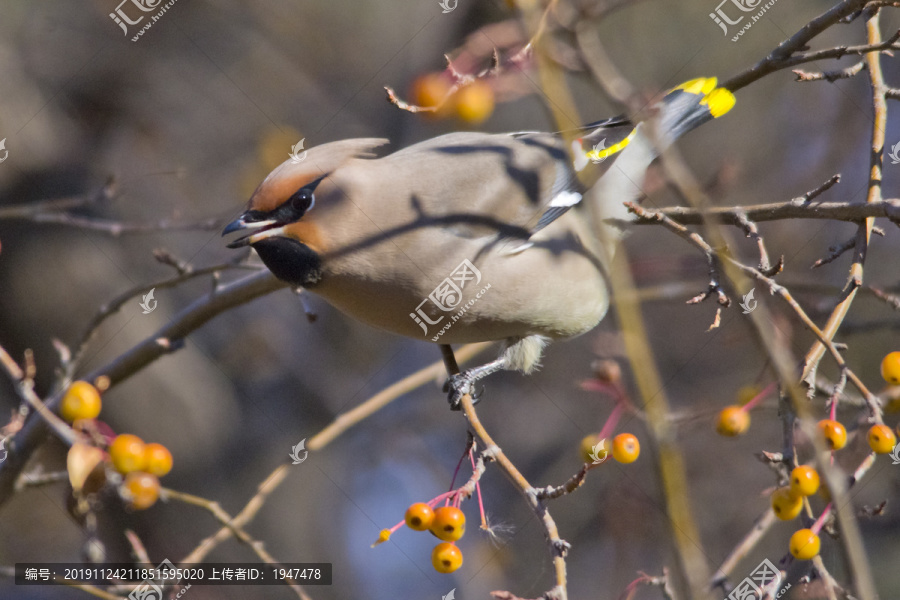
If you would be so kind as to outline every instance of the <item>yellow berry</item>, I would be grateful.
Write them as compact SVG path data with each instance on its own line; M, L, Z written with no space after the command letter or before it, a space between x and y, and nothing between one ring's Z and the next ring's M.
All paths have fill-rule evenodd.
M443 542L436 545L432 553L432 564L436 571L440 573L451 573L459 569L463 562L463 556L461 550L453 544L448 542Z
M732 405L723 409L719 414L717 425L717 432L722 435L731 437L740 435L748 430L750 423L750 416L748 411L737 405Z
M121 488L121 494L131 508L135 510L144 510L150 507L157 501L159 494L160 486L158 478L151 474L143 472L132 472L127 474Z
M640 453L640 445L638 439L633 435L629 433L623 433L616 436L613 441L612 448L613 458L617 461L624 464L628 464L636 461Z
M792 469L790 480L790 489L794 495L801 496L809 496L813 495L818 491L820 484L820 479L818 473L812 466L802 465Z
M897 439L893 431L887 426L883 424L875 424L869 429L868 436L868 442L872 450L877 454L884 454L891 453L897 443Z
M476 124L486 120L494 110L494 92L490 85L482 80L476 80L462 88L455 94L455 103L457 114L464 121Z
M881 373L886 382L892 385L900 385L900 351L894 351L885 356L881 364Z
M819 429L824 437L826 443L831 450L840 450L846 445L847 437L846 429L840 422L829 419L824 419L818 422Z
M144 451L144 469L148 472L158 477L162 477L171 471L173 464L173 459L171 454L167 448L163 445L158 443L145 444Z
M114 467L121 473L126 474L144 470L146 459L144 442L139 437L132 434L120 434L114 439L109 448L109 453Z
M465 532L465 514L458 508L450 506L445 506L434 509L434 517L429 530L437 537L442 540L448 542L455 541L461 538Z
M73 422L78 419L94 419L100 414L102 405L100 395L96 388L86 381L74 381L66 392L62 400L60 407L60 413L63 419L69 422Z
M600 440L596 434L590 434L582 439L580 447L580 454L583 461L590 464L595 463L599 464L603 462L608 458L611 447L610 442L606 439Z
M778 518L782 520L791 520L798 516L801 511L803 506L802 497L795 495L787 486L776 490L772 495L771 502L773 511Z
M389 540L391 536L391 529L382 529L379 533L379 538L370 546L374 548L374 547L383 543Z
M416 531L424 531L429 529L434 519L435 514L432 508L427 503L413 503L407 510L405 514L405 522L408 527Z
M810 529L801 529L793 534L790 539L790 552L796 558L802 560L809 560L815 557L819 553L821 544L819 537Z

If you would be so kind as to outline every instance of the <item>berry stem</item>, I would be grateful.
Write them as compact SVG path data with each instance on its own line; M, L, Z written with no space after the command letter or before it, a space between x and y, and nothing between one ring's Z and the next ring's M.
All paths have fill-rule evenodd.
M476 481L475 486L481 520L481 528L485 530L488 529L485 511L483 504L483 500L479 481ZM476 466L473 449L469 453L470 462L474 473L476 469Z
M603 426L597 437L601 440L606 439L614 430L623 413L625 408L623 404L619 402L617 402L612 411L609 417Z
M768 385L759 393L742 406L741 409L745 411L750 411L765 398L771 394L777 388L777 382L773 382Z
M831 512L832 508L832 504L830 501L826 506L822 513L810 528L811 531L817 535L823 526L826 520L829 516Z

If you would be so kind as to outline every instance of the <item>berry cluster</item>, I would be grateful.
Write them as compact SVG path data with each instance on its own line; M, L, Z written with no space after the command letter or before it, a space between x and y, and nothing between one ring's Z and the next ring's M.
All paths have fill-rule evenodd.
M820 491L820 476L812 466L800 465L791 470L789 486L776 489L771 498L771 506L775 515L781 520L792 520L802 512L806 499ZM827 488L822 488L822 494L829 502L822 514L811 527L798 530L791 536L789 544L790 553L797 559L810 560L819 554L821 543L818 533L831 509L830 497ZM832 453L838 451L847 446L848 436L846 427L836 419L836 406L832 403L830 418L820 420L817 424L817 429L822 441ZM867 443L874 454L890 454L897 444L897 436L890 427L882 423L872 424L867 433ZM734 408L745 413L746 406L728 407L719 416L719 431L726 435L737 435L746 430L750 419L741 427L739 418L734 418ZM885 357L881 365L882 376L889 384L900 385L900 352L892 352ZM733 427L730 423L739 423Z
M466 532L466 517L459 507L463 499L471 497L473 487L477 495L479 508L481 515L481 528L489 532L479 481L483 467L479 471L475 458L475 444L471 439L469 445L458 463L450 485L451 491L441 494L427 502L417 502L409 506L404 515L404 519L391 528L382 530L373 547L389 540L391 535L404 525L415 531L428 531L441 541L432 551L432 565L437 572L448 574L458 570L463 562L463 553L455 544ZM457 489L453 489L459 470L467 457L472 467L472 478L464 485ZM442 501L444 506L435 508Z
M402 521L390 529L383 529L373 546L386 542L395 531L404 525L415 531L427 531L442 541L432 550L432 565L438 573L451 573L459 569L463 562L463 553L454 543L464 535L466 528L465 515L458 506L462 496L457 490L439 496L426 503L418 502L409 506ZM443 499L449 503L437 508L432 508ZM452 497L456 505L449 504Z
M146 443L134 434L121 434L114 436L107 433L108 426L96 420L101 411L102 405L99 387L85 381L74 381L63 397L60 407L60 415L79 430L97 433L98 445L102 446L108 441L106 460L124 479L119 487L119 494L131 509L138 510L147 509L158 500L160 488L159 478L172 470L173 462L171 453L164 445L157 443Z
M474 124L481 123L492 114L495 103L494 91L488 83L481 79L476 79L464 84L454 82L454 76L446 71L442 73L431 73L420 76L412 84L412 101L420 107L437 109L431 114L441 119L454 114L463 121Z

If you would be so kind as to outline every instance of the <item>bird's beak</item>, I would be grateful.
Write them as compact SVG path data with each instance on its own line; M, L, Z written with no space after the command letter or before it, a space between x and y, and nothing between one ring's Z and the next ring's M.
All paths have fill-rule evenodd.
M242 231L251 230L250 234L236 239L226 245L233 249L242 247L249 245L267 237L280 234L283 231L281 227L276 227L280 223L275 220L254 221L247 222L246 213L226 226L222 233L223 236L236 231Z

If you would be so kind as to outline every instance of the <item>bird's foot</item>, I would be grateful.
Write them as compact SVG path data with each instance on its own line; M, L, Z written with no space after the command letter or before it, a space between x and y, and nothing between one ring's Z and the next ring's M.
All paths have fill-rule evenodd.
M475 391L475 383L479 380L470 371L464 372L452 375L448 378L443 387L443 391L448 394L448 400L451 409L456 411L461 410L461 401L463 396L467 394L471 396L473 401L473 405L480 401L483 389Z

